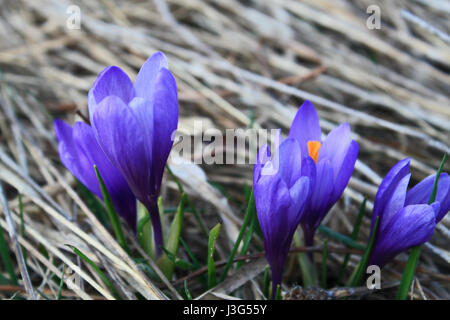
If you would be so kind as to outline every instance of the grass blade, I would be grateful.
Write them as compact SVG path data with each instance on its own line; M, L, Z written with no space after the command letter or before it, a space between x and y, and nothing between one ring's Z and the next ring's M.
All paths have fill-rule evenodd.
M105 284L113 295L116 297L118 297L117 291L111 282L96 264L76 247L69 245L66 246L70 247L73 251L73 252L92 267Z
M216 276L216 272L214 258L215 247L216 241L219 235L221 227L221 224L219 223L212 229L211 230L209 234L208 247L208 288L211 288L215 286L217 282Z
M349 247L364 250L365 248L363 245L356 243L353 239L338 232L332 230L325 226L321 225L320 225L318 229L320 232L330 237L335 239Z
M57 300L61 300L62 294L62 289L64 284L65 268L65 264L63 264L62 275L60 279L59 287L58 289Z
M5 268L9 276L9 280L15 285L19 284L18 283L17 278L15 274L14 267L12 260L9 254L9 251L7 243L4 236L3 229L0 225L0 256L3 262Z
M369 242L364 252L363 256L354 273L350 279L349 278L350 285L351 287L355 287L359 285L362 280L363 276L365 273L367 266L368 261L375 241L377 231L379 222L379 217L377 217L372 232Z
M82 197L85 202L99 220L105 227L109 227L108 217L106 211L104 207L96 196L89 190L78 180L76 180L77 184L77 189L79 190Z
M240 255L242 255L246 254L249 246L250 242L252 239L256 224L258 224L257 215L255 214L256 212L257 211L253 210L251 221L248 232L247 233L244 240ZM240 268L243 265L244 261L239 261L236 266L236 269Z
M242 226L239 233L230 255L219 280L219 282L222 282L225 278L233 262L233 260L237 252L240 243L243 237L246 227L248 224L252 216L253 211L255 211L255 206L253 190L252 190L247 208Z
M354 242L355 241L359 233L360 227L365 213L366 205L367 198L365 196L364 199L360 207L357 218L353 227L351 238ZM347 267L350 258L350 254L346 254L342 265L338 274L337 285L341 284L341 281Z
M99 181L104 201L110 221L114 231L116 238L118 242L122 247L125 251L129 252L128 246L124 235L121 227L119 217L115 209L111 198L102 178L100 174L96 165L94 167L98 181Z
M193 300L192 296L189 290L188 289L187 284L187 280L185 280L184 283L184 288L187 299L188 300Z
M200 264L196 258L194 254L185 241L180 236L180 241L186 251L187 254L192 261L192 266L193 264L194 269L196 269L200 268Z

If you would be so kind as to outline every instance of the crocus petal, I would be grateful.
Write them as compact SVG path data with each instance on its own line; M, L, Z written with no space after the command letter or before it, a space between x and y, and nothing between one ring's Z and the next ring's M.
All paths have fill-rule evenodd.
M317 173L316 164L312 158L310 157L303 157L302 161L301 172L301 176L305 176L309 177L309 189L313 191L314 185L315 187Z
M290 205L290 200L289 191L284 182L278 175L262 175L256 185L254 185L254 191L255 203L258 219L266 241L264 242L272 243L272 238L280 235L279 233L286 223L286 215L280 214Z
M104 69L99 75L89 91L88 98L88 105L91 124L92 123L92 119L98 104L105 98L112 95L119 97L127 105L135 95L135 91L132 83L127 74L121 69L115 66L111 66Z
M333 190L333 169L329 161L325 160L326 161L319 162L316 167L317 168L316 183L312 189L308 207L301 220L301 224L306 226L313 234L325 215L334 203L330 203L329 200Z
M304 156L308 155L308 151L307 144L308 141L316 141L321 142L321 130L319 122L319 118L315 109L311 102L306 100L301 106L298 111L292 123L289 133L289 138L293 138L298 140L301 148L302 155Z
M291 203L288 210L289 216L289 224L290 228L295 230L297 225L298 225L304 212L304 206L309 195L309 177L303 176L297 180L289 190L289 194L291 199Z
M433 209L435 213L436 221L436 225L440 220L436 219L438 218L440 214L440 210L441 206L439 202L436 201L429 205L433 208Z
M284 181L289 189L300 177L301 173L302 156L299 144L297 140L288 138L281 143L278 150L274 154L273 163L278 166L278 173Z
M383 228L388 225L390 221L396 214L400 210L405 206L405 201L407 188L410 180L411 174L408 174L399 181L394 190L388 195L383 213L380 217L380 227Z
M78 156L76 147L73 138L73 129L70 125L59 119L55 119L54 122L55 133L58 141L58 151L61 161L68 170L79 180L87 187L88 183L84 178L82 167L86 167L81 164L87 162L87 159L83 159L82 156ZM91 191L98 195L100 194L91 189Z
M387 262L393 258L399 253L406 250L411 247L423 244L430 239L433 234L435 226L435 214L432 207L424 204L407 206L397 212L383 230L377 234L376 241L369 262L370 265L377 265L381 267Z
M143 203L148 203L148 196L151 189L150 181L151 165L151 158L148 154L148 145L150 140L147 139L147 131L143 129L140 122L133 113L133 110L124 103L121 99L115 96L109 96L100 103L93 116L93 125L100 144L103 150L111 162L123 175L136 197Z
M73 128L61 120L54 120L55 130L58 141L58 148L61 160L66 167L80 182L101 199L103 198L99 183L94 170L94 165L97 165L99 171L111 196L113 202L118 214L124 218L134 231L136 230L136 199L121 174L109 161L99 145L90 126L82 122L75 123Z
M353 172L357 158L359 150L359 144L355 141L351 141L349 148L348 147L347 153L341 166L336 176L334 183L333 195L332 196L333 201L337 201L339 199L348 183Z
M415 204L424 204L428 203L430 197L432 192L436 175L432 174L420 182L408 191L406 198L405 205ZM440 203L440 209L436 217L437 223L441 220L450 209L450 176L446 173L441 173L438 183L438 186L435 200Z
M141 68L136 78L134 85L136 95L145 99L152 101L153 97L155 91L154 88L158 75L162 68L168 69L168 65L167 60L164 54L159 51L148 58Z
M396 187L399 181L407 175L409 171L410 159L406 158L406 159L400 161L393 166L383 180L380 185L377 192L374 202L374 206L372 216L372 225L374 225L377 216L381 216L383 214L386 203L393 191Z
M162 68L156 79L155 89L153 98L154 128L158 128L153 133L153 146L154 152L152 165L154 181L153 181L156 191L159 192L162 176L164 171L164 167L172 147L178 123L178 106L177 89L175 79L168 69Z
M344 123L339 126L331 131L327 136L324 141L319 151L318 163L324 159L328 159L333 167L334 175L335 180L340 171L343 164L349 148L351 144L350 133L350 127L348 123Z
M96 194L101 198L103 198L98 180L95 173L94 165L96 165L102 178L104 181L113 202L115 208L120 216L122 216L133 229L136 230L136 199L133 194L127 183L121 174L111 163L103 152L96 139L92 128L88 125L82 122L78 122L74 124L73 135L74 141L78 151L78 155L87 160L83 170L83 175L86 187Z

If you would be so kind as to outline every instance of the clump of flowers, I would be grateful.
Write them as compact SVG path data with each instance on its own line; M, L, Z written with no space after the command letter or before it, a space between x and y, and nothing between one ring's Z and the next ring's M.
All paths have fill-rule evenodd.
M372 217L372 231L377 217L379 221L374 244L369 262L370 265L377 265L381 267L400 253L412 247L420 245L428 241L433 234L437 223L443 218L450 208L450 176L446 173L442 173L439 179L435 202L428 204L432 192L435 179L435 175L430 176L423 180L407 192L408 185L411 177L409 171L410 159L404 159L393 166L383 180L376 195Z
M76 124L76 127L81 127L90 132L90 141L83 136L76 139L84 149L95 149L86 152L89 160L72 160L80 156L80 148L76 149L67 147L73 145L69 134L58 134L60 157L67 168L89 188L94 191L99 191L98 182L91 179L95 176L93 164L97 165L109 191L113 193L112 197L117 210L134 227L136 223L136 214L130 204L130 214L119 209L124 203L131 202L128 192L114 194L114 190L129 190L147 208L152 222L157 252L161 252L163 241L159 212L157 204L164 168L173 143L173 136L178 124L178 109L177 88L175 80L168 68L167 60L163 54L159 52L151 56L140 69L134 84L120 67L110 66L101 72L89 92L88 103L91 126ZM63 132L60 122L55 122L57 132Z

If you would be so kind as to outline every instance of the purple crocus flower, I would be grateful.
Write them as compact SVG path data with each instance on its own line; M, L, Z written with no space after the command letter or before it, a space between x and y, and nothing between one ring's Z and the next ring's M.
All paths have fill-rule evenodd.
M177 89L175 79L169 70L166 58L162 53L158 52L151 56L143 65L138 74L134 85L121 68L111 66L102 71L91 88L88 101L90 118L97 139L104 152L113 165L121 172L135 196L148 209L152 222L157 252L161 252L163 242L160 218L157 204L164 168L173 143L173 135L177 129L178 119L178 108Z
M313 245L313 238L316 230L327 213L341 196L352 174L358 154L359 148L358 144L350 138L350 127L348 123L344 123L332 130L322 142L321 135L321 130L317 113L313 105L309 101L305 101L299 109L294 119L290 129L289 138L294 138L299 142L302 156L310 157L314 160L315 164L311 174L315 176L315 182L311 190L311 195L306 207L300 223L303 229L305 238L305 243L308 247Z
M313 161L309 157L302 160L300 147L296 139L287 139L282 142L272 159L267 145L262 147L258 153L254 171L253 181L255 204L258 218L264 238L264 244L267 260L272 270L273 295L275 294L277 286L281 281L283 266L287 257L294 233L298 225L309 194L310 179L307 174L313 165Z
M428 241L433 234L436 225L450 209L450 176L446 173L442 173L439 178L436 199L431 205L427 204L433 189L435 175L429 176L407 192L407 189L411 175L409 171L410 159L404 159L393 166L382 182L375 197L372 219L372 231L377 217L379 217L378 227L373 249L369 261L369 265L377 265L381 267L398 254L414 246L420 245Z
M136 199L122 175L111 163L103 152L94 135L92 128L88 125L82 122L76 122L73 127L61 120L56 119L54 122L55 133L58 140L58 150L61 161L70 172L93 193L102 199L102 195L101 188L95 173L94 165L96 165L104 181L112 200L118 214L123 217L134 231L136 231Z

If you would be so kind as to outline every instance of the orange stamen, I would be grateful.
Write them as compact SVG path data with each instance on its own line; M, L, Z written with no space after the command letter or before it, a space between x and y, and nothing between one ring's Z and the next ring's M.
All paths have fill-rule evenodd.
M317 163L318 160L319 150L321 146L321 143L318 141L308 141L307 145L308 147L309 156Z

